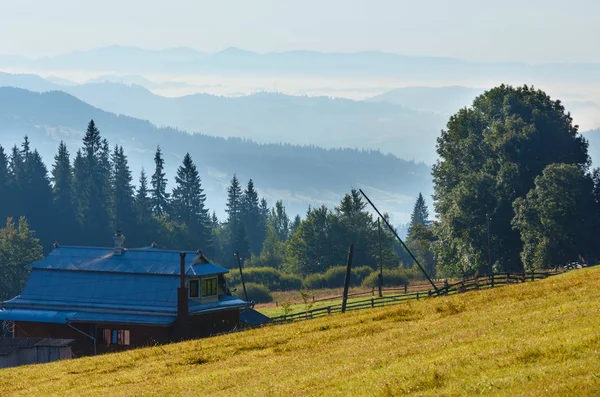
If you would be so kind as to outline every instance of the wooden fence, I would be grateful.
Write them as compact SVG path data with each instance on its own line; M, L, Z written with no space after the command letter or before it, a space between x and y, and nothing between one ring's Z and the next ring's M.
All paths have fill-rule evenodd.
M441 283L436 283L437 291L431 288L430 284L427 289L420 286L415 290L409 291L409 287L397 289L403 292L395 295L385 295L382 297L377 297L373 296L369 299L360 300L348 303L346 306L346 311L360 310L399 304L407 301L424 299L429 297L449 295L453 294L498 287L500 286L533 281L547 278L554 275L563 273L566 270L561 270L515 273L498 273L467 278L451 282L445 281ZM303 312L285 315L277 317L271 319L270 323L275 324L316 318L336 313L342 312L342 304L336 304L329 306L310 310ZM372 294L371 290L365 293L353 294L355 296L365 294ZM387 292L392 289L386 289Z

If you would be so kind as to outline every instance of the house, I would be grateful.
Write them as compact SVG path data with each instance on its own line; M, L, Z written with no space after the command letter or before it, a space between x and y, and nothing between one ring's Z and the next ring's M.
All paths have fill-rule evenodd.
M71 344L73 343L73 339L57 339L35 338L0 338L0 369L3 368L50 362L59 360L72 358Z
M182 252L159 249L155 246L136 249L124 249L123 234L116 232L113 248L81 247L56 245L46 258L29 265L31 272L21 295L0 304L0 319L13 322L13 337L73 339L73 356L79 356L124 350L133 347L153 345L191 338L196 338L234 330L240 322L240 312L250 307L250 303L232 296L225 279L226 269L208 262L201 252Z

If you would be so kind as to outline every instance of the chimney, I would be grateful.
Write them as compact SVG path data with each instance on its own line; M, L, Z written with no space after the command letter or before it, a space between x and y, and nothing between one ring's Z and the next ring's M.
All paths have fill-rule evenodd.
M180 285L178 289L177 321L179 330L179 334L182 339L187 339L188 335L188 289L185 284L185 263L186 253L181 251L180 256Z
M125 238L120 230L118 230L115 235L114 238L114 255L122 255L124 248L124 240Z

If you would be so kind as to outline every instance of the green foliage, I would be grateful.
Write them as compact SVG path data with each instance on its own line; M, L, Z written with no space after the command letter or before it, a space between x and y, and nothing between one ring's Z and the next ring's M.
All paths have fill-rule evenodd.
M486 92L474 100L472 107L461 110L450 118L446 128L438 139L437 149L439 160L433 169L435 192L434 198L439 221L435 228L437 240L434 245L438 259L444 272L452 274L463 275L479 271L488 270L488 220L490 217L492 259L496 270L517 271L522 269L521 259L522 243L518 230L513 229L511 222L514 216L513 203L517 198L525 196L534 186L534 180L549 164L560 163L575 165L585 171L589 163L587 143L580 135L570 116L559 101L554 101L543 92L526 86L515 88L503 85Z
M302 288L302 280L299 276L283 273L271 267L251 267L243 269L244 275L244 279L246 283L254 283L264 285L272 291L277 290L294 290ZM233 286L241 287L241 278L238 270L236 269L227 274L228 283Z
M166 192L167 179L164 170L165 165L160 146L158 146L154 157L155 167L155 171L151 178L151 184L152 188L151 195L151 204L153 213L157 216L163 216L168 212L169 198L170 194Z
M343 287L344 285L346 270L346 266L337 266L328 269L324 274L312 274L306 277L304 281L304 287L308 289L337 288ZM361 285L362 281L374 270L370 267L366 266L351 269L350 286L356 286Z
M265 286L261 284L251 282L246 284L246 291L248 296L248 300L253 301L257 303L268 303L273 301L273 298L271 294L269 289ZM239 297L244 299L244 293L241 287L237 289L235 294Z
M383 269L383 286L402 286L408 284L410 279L414 279L414 273L407 269ZM377 287L378 283L379 271L372 271L368 276L364 278L361 285L365 287Z
M532 270L559 266L578 259L593 249L595 245L593 230L598 220L592 210L595 205L593 198L593 181L589 175L585 175L581 168L575 165L553 164L546 167L541 175L535 179L535 187L523 198L519 198L514 202L515 214L513 225L520 233L523 244L522 260L528 270Z
M29 224L25 218L22 216L16 226L12 218L7 219L5 227L0 230L0 275L0 302L12 298L20 293L29 272L25 266L38 260L42 259L42 248L33 231L29 229Z
M408 230L408 240L410 241L411 236L413 233L413 229L419 225L426 227L430 226L429 225L429 212L427 206L423 197L420 192L415 203L414 209L411 215L411 221Z

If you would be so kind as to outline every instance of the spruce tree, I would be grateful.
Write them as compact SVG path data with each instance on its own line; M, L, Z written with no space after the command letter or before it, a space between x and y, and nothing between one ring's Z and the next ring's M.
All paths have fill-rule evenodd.
M266 229L266 225L261 215L260 204L258 194L255 189L252 179L250 179L243 194L242 201L242 221L245 226L251 253L255 255L259 255L265 238Z
M89 245L106 245L110 238L110 182L111 178L110 165L110 153L107 140L101 139L100 132L91 119L83 140L83 164L76 164L82 166L82 170L77 170L76 177L83 177L82 181L78 182L82 190L78 192L80 219L83 230L82 237Z
M241 257L248 258L250 251L245 226L242 219L243 209L243 199L241 186L236 175L234 175L228 189L228 196L225 210L228 216L227 223L230 241L229 246L232 253L239 252Z
M0 222L5 222L6 218L10 216L10 212L12 205L12 200L13 192L11 188L11 177L9 167L9 161L4 149L1 145L0 148Z
M183 164L178 169L175 179L176 183L172 193L171 209L170 214L174 220L187 227L187 235L182 248L193 249L202 249L209 254L212 249L211 234L211 222L205 204L206 197L201 186L201 179L198 171L189 153L184 156Z
M425 227L429 227L429 214L427 206L423 197L420 192L415 203L413 211L411 215L411 221L408 230L407 234L409 238L413 233L413 229L415 229L416 225L421 225Z
M73 180L73 171L71 167L69 152L65 144L62 140L59 145L58 152L54 158L55 161L53 167L51 180L53 183L53 198L54 208L57 220L62 225L56 232L55 239L60 242L72 242L77 235L77 221L76 217Z
M293 221L291 222L290 227L290 235L292 235L297 230L301 223L301 219L300 215L297 214Z
M123 147L115 146L111 159L113 168L112 171L112 202L113 228L116 230L121 230L125 231L129 230L133 231L134 227L134 202L132 180L132 176L128 164L126 155L124 153Z
M151 178L151 187L152 185L151 196L152 210L155 215L160 216L164 216L167 212L169 200L169 195L166 191L167 179L164 170L164 161L160 147L157 147L154 160L155 164L155 171Z
M38 151L37 150L31 151L29 139L25 136L19 156L20 158L20 169L16 183L18 187L19 200L21 215L26 215L28 221L32 226L40 231L38 234L42 240L48 244L51 238L56 232L54 228L55 221L53 208L52 191L47 169Z
M149 245L159 237L155 235L157 231L153 224L152 211L148 186L148 179L144 169L142 168L140 175L135 197L135 205L136 223L135 232L132 240L136 246Z

